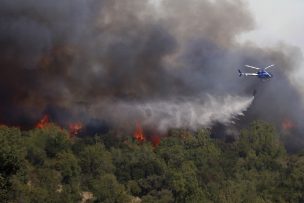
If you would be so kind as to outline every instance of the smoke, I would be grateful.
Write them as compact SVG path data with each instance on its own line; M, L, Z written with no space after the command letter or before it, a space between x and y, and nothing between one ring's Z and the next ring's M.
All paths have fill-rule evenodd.
M159 101L140 103L125 103L103 104L99 107L93 107L94 111L98 112L96 116L99 117L106 117L111 119L111 123L120 124L129 121L129 125L134 124L134 120L140 120L143 126L147 126L147 128L153 127L159 131L164 132L170 128L186 128L194 130L201 127L208 127L219 121L224 124L231 124L235 117L242 116L244 111L248 108L255 97L250 97L228 96L216 98L210 95L206 95L206 97L185 98L177 100L167 101ZM113 112L119 112L119 114L112 115ZM108 107L105 111L104 106ZM94 115L93 111L90 115Z
M177 0L163 0L154 5L151 1L135 0L126 1L118 0L65 0L17 1L2 0L0 8L0 121L4 123L28 124L37 120L44 114L49 114L51 118L57 122L65 124L73 120L89 123L93 120L100 120L116 126L133 125L138 121L149 127L153 126L160 130L165 130L172 127L185 127L194 129L219 123L230 124L252 104L245 116L239 123L242 125L253 119L265 119L279 126L282 118L287 116L296 122L301 120L303 111L299 91L290 82L289 72L297 70L297 66L302 56L296 49L285 45L269 48L260 48L253 44L241 44L236 41L240 34L254 28L254 23L244 1L217 0L211 1L191 0L187 1ZM258 66L266 66L273 63L277 65L273 72L275 76L271 81L262 82L254 78L246 79L237 77L236 70L246 64ZM256 99L252 102L252 92L257 91Z

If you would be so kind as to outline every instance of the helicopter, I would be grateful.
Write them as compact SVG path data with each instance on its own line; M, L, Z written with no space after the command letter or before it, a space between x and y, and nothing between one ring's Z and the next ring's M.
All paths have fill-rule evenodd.
M242 76L255 76L261 79L269 79L273 77L274 76L270 73L266 71L269 68L274 66L274 64L273 64L271 65L270 65L264 68L260 68L248 65L244 65L247 67L258 70L258 72L254 73L243 73L240 69L238 70L240 78Z

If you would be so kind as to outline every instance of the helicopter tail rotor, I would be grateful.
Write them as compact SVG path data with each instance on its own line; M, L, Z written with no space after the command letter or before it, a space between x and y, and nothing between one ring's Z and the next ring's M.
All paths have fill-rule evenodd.
M239 75L240 78L243 74L240 69L238 69Z

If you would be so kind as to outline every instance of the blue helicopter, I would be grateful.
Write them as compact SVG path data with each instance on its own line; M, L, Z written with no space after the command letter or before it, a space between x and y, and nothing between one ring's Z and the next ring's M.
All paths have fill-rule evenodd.
M255 76L261 79L269 79L273 77L274 76L270 73L266 71L269 68L274 66L274 64L273 64L271 65L270 65L264 68L260 68L248 65L244 65L247 67L258 70L258 72L254 73L243 73L240 69L238 70L240 78L242 76Z

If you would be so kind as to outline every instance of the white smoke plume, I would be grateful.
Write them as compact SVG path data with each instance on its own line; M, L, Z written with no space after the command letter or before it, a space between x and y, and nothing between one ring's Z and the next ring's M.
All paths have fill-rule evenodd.
M224 97L218 97L207 95L204 97L188 98L183 100L173 101L159 101L143 103L117 103L107 104L108 108L104 110L105 104L101 104L100 107L96 106L92 108L93 110L91 113L98 117L105 117L113 123L117 125L124 125L128 120L127 124L133 126L136 122L140 122L144 126L150 127L152 126L161 132L165 132L171 128L185 128L194 130L199 128L212 126L215 123L229 124L233 123L234 119L245 114L242 113L247 110L255 97L245 97L228 95Z

